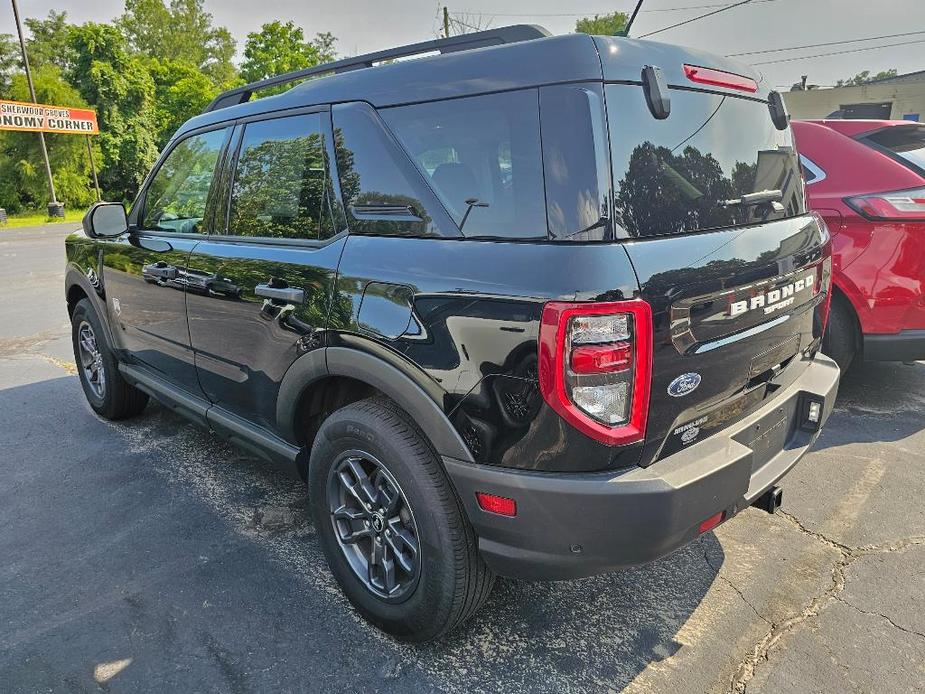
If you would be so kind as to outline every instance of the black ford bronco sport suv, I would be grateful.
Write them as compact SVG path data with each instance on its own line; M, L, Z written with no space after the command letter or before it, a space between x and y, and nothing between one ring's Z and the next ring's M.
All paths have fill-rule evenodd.
M66 294L81 382L92 409L111 420L138 414L150 397L269 461L287 466L307 481L314 526L335 578L363 617L402 639L438 638L474 613L488 596L495 574L546 581L586 576L657 559L753 504L773 511L781 499L776 483L812 445L833 406L840 371L819 349L830 300L830 240L822 220L808 212L784 103L747 66L716 56L654 42L581 35L550 37L538 27L517 26L405 47L287 74L225 93L179 130L144 183L129 215L120 204L98 203L67 242ZM288 92L252 101L255 91L299 80ZM393 60L422 52L440 53L413 60Z

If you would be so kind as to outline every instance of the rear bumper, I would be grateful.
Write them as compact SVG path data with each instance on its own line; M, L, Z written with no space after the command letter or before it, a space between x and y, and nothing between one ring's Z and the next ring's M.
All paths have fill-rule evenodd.
M895 334L864 334L863 351L865 361L908 361L925 360L925 330L904 330Z
M652 561L698 537L700 523L722 510L730 517L750 505L795 465L819 434L796 425L785 446L761 466L755 464L752 448L739 442L771 415L791 411L802 417L803 404L812 399L822 404L821 428L833 408L839 377L838 367L828 358L819 354L798 379L763 408L729 428L645 468L634 468L614 473L534 473L443 459L478 536L481 554L490 567L502 575L535 580L558 580L582 577ZM510 518L488 513L478 507L474 493L481 491L516 499L517 516Z

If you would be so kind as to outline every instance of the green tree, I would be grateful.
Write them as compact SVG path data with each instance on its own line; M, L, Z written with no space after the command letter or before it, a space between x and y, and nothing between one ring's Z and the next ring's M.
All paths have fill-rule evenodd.
M218 89L208 75L189 63L151 59L145 62L154 84L153 118L156 130L156 143L158 148L162 148L177 129L188 119L199 114L218 93Z
M68 74L69 81L78 88L81 96L97 110L101 133L98 138L103 157L100 167L100 181L109 198L130 200L157 156L155 138L157 133L153 106L155 87L151 76L139 58L129 55L125 38L115 26L93 23L87 23L72 30L70 41L74 54L74 63Z
M0 34L0 98L8 97L13 75L20 67L20 53L18 44L11 34Z
M312 41L306 41L303 30L290 21L284 24L278 21L263 24L260 31L249 33L245 44L244 57L241 67L241 77L247 82L253 82L290 71L306 68L333 60L336 55L334 48L336 40L331 33L318 33Z
M30 132L0 132L0 206L12 212L32 208L41 208L48 200L48 189L37 136ZM94 199L85 139L74 135L45 134L57 197L70 208L87 207ZM87 107L77 91L64 80L59 69L50 63L33 70L33 80L39 102L80 107ZM24 73L13 76L10 97L20 101L31 101Z
M70 32L73 26L67 22L66 12L57 12L52 9L46 19L26 18L24 21L31 35L27 42L27 47L30 65L35 68L45 65L55 65L63 72L69 70L73 61L73 51L70 45Z
M888 69L872 75L870 71L866 70L861 72L850 78L846 79L841 79L836 82L836 87L840 87L859 86L876 80L894 77L898 74L896 69Z
M623 30L627 23L629 18L627 13L617 11L609 14L599 15L595 14L593 17L586 17L580 18L576 21L575 32L596 35L617 35Z
M203 0L170 0L169 5L163 0L126 0L125 11L119 20L119 24L129 43L138 53L162 61L187 62L202 70L219 86L231 84L236 76L232 60L235 49L235 43L229 31L223 27L213 27L213 16L203 9Z

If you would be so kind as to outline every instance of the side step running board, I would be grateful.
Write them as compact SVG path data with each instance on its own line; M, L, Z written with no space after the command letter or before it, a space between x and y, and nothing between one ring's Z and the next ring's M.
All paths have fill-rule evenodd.
M270 432L249 422L198 396L191 394L179 387L167 382L158 375L143 366L120 363L119 370L127 381L157 400L169 409L189 420L211 431L221 438L239 446L259 457L278 466L292 476L301 476L299 461L300 449Z

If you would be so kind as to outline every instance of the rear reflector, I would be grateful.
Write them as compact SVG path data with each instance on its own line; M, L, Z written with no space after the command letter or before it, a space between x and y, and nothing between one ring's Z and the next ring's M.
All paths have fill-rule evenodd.
M864 216L872 220L897 221L925 221L925 187L909 190L905 190L846 198L845 202Z
M516 501L510 498L495 495L481 492L477 492L476 497L480 508L485 511L499 515L513 517L517 515Z
M697 66L685 64L684 68L685 74L690 81L711 86L723 87L751 93L757 92L758 86L756 81L748 77L728 72Z
M725 511L721 511L711 516L700 524L699 529L699 533L702 534L707 532L713 529L723 522L725 518Z

